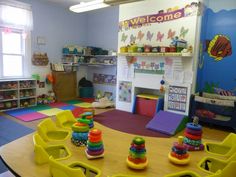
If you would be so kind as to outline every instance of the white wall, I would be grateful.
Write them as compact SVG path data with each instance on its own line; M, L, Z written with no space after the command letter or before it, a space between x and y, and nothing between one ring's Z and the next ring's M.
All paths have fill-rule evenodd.
M175 31L175 36L180 36L181 28L184 27L184 29L188 31L183 38L188 42L188 45L192 45L195 50L196 31L197 21L197 9L189 9L193 12L191 15L187 16L174 20L164 22L160 23L154 23L147 25L143 26L139 28L123 30L119 32L118 43L118 47L129 45L130 43L131 36L136 37L135 43L138 45L140 44L156 46L169 46L173 39L168 38L168 30ZM168 8L179 9L184 8L188 4L190 4L194 1L190 0L183 1L181 0L172 1L160 0L159 1L154 0L144 1L131 4L120 5L119 22L131 19L137 17L149 15L156 14L161 10L167 11ZM153 74L136 74L136 72L134 76L128 78L124 77L122 68L125 68L126 58L123 56L119 56L118 61L118 67L117 76L118 84L120 80L121 81L128 81L132 82L132 97L131 103L124 102L119 100L119 94L117 94L116 104L117 108L123 110L131 112L134 102L134 92L136 87L140 87L149 89L153 89L160 90L160 81L163 75ZM183 72L187 73L188 71L193 72L194 68L194 57L180 58L182 57L168 57L174 62L180 59L183 68ZM144 60L148 62L154 57L137 57L137 61ZM165 61L167 57L156 57L155 59L157 63L161 61ZM158 32L165 35L162 40L158 40L157 36ZM140 31L144 34L143 38L140 40L137 38ZM170 83L173 84L173 78L171 78L165 81ZM148 31L153 35L151 39L147 37ZM127 36L127 39L122 41L122 36ZM119 88L119 85L117 85L117 93ZM191 79L190 83L191 84L193 80ZM198 2L197 0L193 2Z

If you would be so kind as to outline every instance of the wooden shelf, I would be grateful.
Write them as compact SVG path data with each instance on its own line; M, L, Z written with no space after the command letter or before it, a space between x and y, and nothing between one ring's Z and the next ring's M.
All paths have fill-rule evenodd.
M118 55L123 56L136 56L151 57L163 57L167 56L178 57L192 57L192 54L187 56L186 54L186 56L181 53L173 53L170 52L166 53L118 53Z
M13 109L21 108L22 107L21 103L23 99L25 101L23 102L28 102L29 105L26 106L31 106L32 102L36 105L37 101L36 92L36 81L35 79L27 78L20 78L18 79L12 79L4 80L0 80L0 88L5 88L5 89L1 89L0 91L1 95L0 95L3 99L0 100L0 111L12 110ZM22 97L20 96L21 91L23 93L27 91L29 91L33 93L34 95ZM10 88L11 87L18 87L16 88ZM8 87L9 87L7 90L6 88ZM6 96L9 96L9 98L7 97ZM31 105L30 103L31 100Z

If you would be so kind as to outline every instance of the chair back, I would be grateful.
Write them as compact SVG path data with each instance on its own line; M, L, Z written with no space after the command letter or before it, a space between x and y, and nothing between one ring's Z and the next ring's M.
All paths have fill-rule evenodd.
M56 125L54 123L50 118L46 118L37 125L37 130L40 136L46 141L48 141L47 132L52 131L54 131L56 129Z
M44 164L48 162L49 156L45 149L47 145L42 139L39 135L39 133L38 135L37 133L33 135L34 151L34 159L36 164L40 165Z
M49 159L50 171L50 172L52 176L53 177L86 177L82 170L79 168L74 169L69 167L68 166L61 163L57 161L51 156Z

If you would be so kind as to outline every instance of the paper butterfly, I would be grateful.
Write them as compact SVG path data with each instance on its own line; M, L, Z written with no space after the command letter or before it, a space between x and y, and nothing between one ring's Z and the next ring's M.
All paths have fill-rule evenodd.
M124 42L125 42L128 36L129 35L125 35L125 33L122 33L121 41Z
M150 33L152 32L148 31L146 37L147 40L151 41L154 34L155 33Z
M167 57L166 59L165 57L165 64L169 66L172 66L173 62L172 58Z
M157 34L157 39L156 40L161 42L164 36L164 33L161 34L160 30Z
M188 33L189 29L184 29L184 27L181 27L180 34L180 38L182 36L184 39L187 33Z
M143 31L139 31L138 34L137 40L138 38L140 42L143 38L144 36L144 33L141 32Z
M130 43L135 43L136 39L136 38L137 37L132 34L130 37Z
M169 28L167 40L168 39L170 38L171 40L175 35L175 31L173 31L170 29Z

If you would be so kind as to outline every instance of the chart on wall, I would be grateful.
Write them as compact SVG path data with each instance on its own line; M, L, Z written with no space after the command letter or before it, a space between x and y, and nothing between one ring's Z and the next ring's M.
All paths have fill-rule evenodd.
M120 81L119 84L119 101L124 102L131 102L131 97L132 87L132 83L127 81Z
M165 98L165 102L168 104L165 104L165 110L181 114L187 115L189 110L189 104L190 90L188 85L178 85L174 84L176 85L169 85L167 96Z

